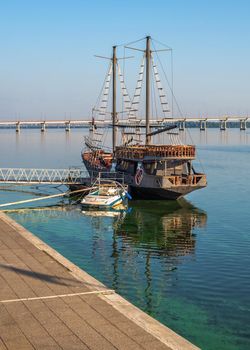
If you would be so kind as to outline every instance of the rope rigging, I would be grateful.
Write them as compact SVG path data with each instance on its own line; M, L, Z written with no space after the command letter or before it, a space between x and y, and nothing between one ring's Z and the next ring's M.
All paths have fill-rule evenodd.
M121 115L125 115L129 125L122 129L122 144L138 144L142 142L141 137L144 133L139 125L141 120L139 116L139 112L141 103L142 92L144 87L146 59L145 51L138 49L138 51L142 51L143 55L139 69L139 72L134 92L131 99L130 97L125 83L124 74L124 65L123 68L123 73L119 64L117 62L117 74L120 85L121 98ZM151 116L158 117L158 107L160 107L162 116L166 120L171 118L170 113L171 112L168 99L160 77L158 66L166 79L168 89L171 93L172 99L171 107L173 114L173 104L175 103L180 114L180 116L183 116L179 105L173 92L173 73L172 71L170 81L168 78L157 51L163 51L155 48L154 41L167 48L164 51L171 51L171 68L173 64L172 48L152 39L151 64L151 74L152 78L151 83L151 94L152 102L151 107L152 109ZM93 109L93 116L92 121L91 136L88 140L89 144L96 149L100 149L102 144L104 144L104 132L108 130L104 128L97 128L95 121L96 116L99 121L105 122L107 120L106 116L111 113L107 112L108 107L112 73L113 73L112 64L112 59L111 61L96 105ZM180 139L179 133L167 132L165 134L172 145L183 144ZM125 45L132 45L145 39L143 38L138 40L122 45L124 50L124 60L125 58L125 48L130 48ZM159 133L158 138L164 138L165 136ZM157 65L153 56L153 52L157 59Z
M126 87L123 74L122 75L121 69L119 64L117 64L118 68L118 75L120 83L122 98L123 96L124 108L125 112L128 113L130 112L131 108L131 100Z
M172 82L172 87L171 85L168 78L163 66L163 65L159 56L156 49L155 48L154 41L157 42L157 40L153 39L155 40L152 40L152 44L158 60L159 62L165 78L169 88L171 92L172 98L172 112L175 104L179 113L182 118L184 118L184 116L179 105L175 95L173 91L173 61L172 48L171 51L171 58L172 74L171 78ZM197 152L197 158L199 162L203 172L205 172L204 169L204 167L198 154ZM194 143L193 139L189 130L187 128L187 132L192 144L194 144ZM158 41L158 43L159 43L164 46L167 46L163 44ZM183 143L180 140L181 144ZM166 48L170 49L169 47Z
M170 112L169 105L169 104L167 100L167 96L162 85L158 71L157 66L154 61L152 56L152 64L153 70L156 86L158 90L159 96L163 114L165 118L167 118L167 114L165 114Z
M131 127L130 128L126 128L123 133L123 142L126 143L133 143L137 144L142 142L141 137L141 128L137 125L139 121L138 117L138 113L141 95L142 88L143 84L143 80L145 68L145 56L144 54L140 65L138 77L134 93L131 104L129 109L128 118L129 122L131 123ZM125 135L130 135L130 138L129 138ZM128 130L132 128L132 131Z
M134 94L132 100L130 112L128 116L128 119L134 120L132 119L137 119L137 112L138 114L140 100L143 83L144 74L145 68L145 55L144 55L141 63L138 77Z
M98 97L97 103L93 109L92 120L92 125L90 129L90 135L85 137L85 142L88 147L92 149L100 149L102 145L103 147L104 137L104 129L97 128L96 123L96 118L100 121L105 122L107 113L107 111L109 96L111 78L112 70L112 65L110 62L102 87L101 91Z

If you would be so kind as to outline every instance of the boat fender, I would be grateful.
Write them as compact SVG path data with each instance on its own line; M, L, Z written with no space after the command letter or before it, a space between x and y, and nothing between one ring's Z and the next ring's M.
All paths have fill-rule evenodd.
M125 196L130 200L132 200L132 196L127 192L126 191Z

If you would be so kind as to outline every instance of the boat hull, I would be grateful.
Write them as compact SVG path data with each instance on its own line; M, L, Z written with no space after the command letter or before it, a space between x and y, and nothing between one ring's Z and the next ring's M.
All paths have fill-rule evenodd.
M85 203L81 203L83 209L84 208L92 208L101 209L105 210L114 208L120 206L122 203L123 205L123 201L121 198L120 200L110 204L104 205L106 204L101 204Z
M157 200L176 200L195 190L202 188L206 186L197 187L193 187L191 186L183 188L182 186L178 187L174 189L158 188L147 187L143 187L129 186L129 192L132 196L133 199Z
M116 159L116 172L123 175L124 182L129 186L129 192L135 199L175 200L188 194L189 193L207 186L206 174L194 172L191 161L195 158L195 147L188 145L151 145L145 146L118 147L115 153ZM85 165L89 172L93 169L91 164L85 159ZM110 175L110 172L105 173Z

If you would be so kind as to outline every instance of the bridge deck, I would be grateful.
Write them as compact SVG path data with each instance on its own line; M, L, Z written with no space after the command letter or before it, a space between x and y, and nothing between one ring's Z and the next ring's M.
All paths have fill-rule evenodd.
M18 129L18 130L22 127L40 127L44 131L46 127L65 127L69 131L71 127L90 127L92 124L92 120L84 119L86 120L80 120L4 120L0 121L0 128L7 127L14 127ZM151 120L150 121L151 126L156 127L163 125L168 122L176 123L189 122L200 122L204 121L208 123L211 122L220 122L224 121L233 122L243 122L250 121L250 116L233 116L221 115L223 116L191 117L179 117L167 118L157 117ZM145 119L142 117L138 118L133 121L127 119L123 119L118 121L117 126L123 126L125 127L133 125L142 127L145 126ZM107 120L101 121L96 119L94 124L99 127L103 127L112 126L111 120Z

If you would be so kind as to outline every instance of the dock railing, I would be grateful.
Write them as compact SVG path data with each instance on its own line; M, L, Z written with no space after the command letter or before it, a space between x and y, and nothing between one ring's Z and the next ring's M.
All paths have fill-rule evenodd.
M102 172L94 171L90 173L83 167L72 167L65 169L61 169L19 168L0 168L0 183L19 184L46 184L83 185L87 182L89 186L99 177L102 179L107 179L117 181L124 184L124 176L122 173L114 172Z
M0 183L26 184L62 184L68 185L69 184L81 184L83 179L89 176L88 172L83 168L74 167L76 168L60 169L55 169L23 168L0 168Z

